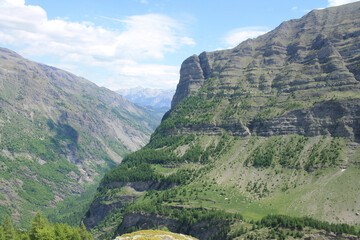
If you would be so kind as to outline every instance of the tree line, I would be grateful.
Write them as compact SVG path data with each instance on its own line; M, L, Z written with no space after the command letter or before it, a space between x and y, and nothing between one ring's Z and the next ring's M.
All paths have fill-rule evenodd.
M49 223L47 219L42 217L39 211L35 216L31 224L30 230L26 231L19 230L15 228L9 215L6 215L3 223L0 227L0 240L93 240L92 236L86 229L83 222L80 227L72 227L67 224L62 223L58 223L54 224Z
M344 234L342 233L356 235L360 236L360 230L358 233L354 227L347 224L331 224L331 223L318 220L308 217L292 217L284 215L268 215L256 224L272 228L282 227L292 229L302 230L306 227L314 228L315 229L324 230L328 232L332 232L336 234Z

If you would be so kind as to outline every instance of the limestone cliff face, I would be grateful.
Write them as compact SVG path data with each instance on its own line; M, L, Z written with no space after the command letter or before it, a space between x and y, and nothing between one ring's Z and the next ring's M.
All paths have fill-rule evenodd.
M310 137L320 135L330 135L338 137L345 137L353 141L360 141L360 105L359 101L349 101L345 102L331 101L316 104L313 108L306 110L299 110L290 112L284 115L267 120L260 121L258 120L251 122L250 126L251 132L255 135L268 137L269 136L278 135L297 134Z
M171 129L162 133L166 135L187 135L191 134L210 135L221 135L225 132L231 135L243 137L250 136L257 136L268 137L278 135L284 135L297 134L309 137L320 135L329 135L339 137L345 137L353 141L360 142L360 102L357 100L349 101L327 101L319 103L310 109L290 111L280 116L269 119L255 119L251 121L246 125L239 123L222 123L218 124L214 123L179 125L177 129Z
M314 10L300 19L284 22L274 30L255 39L250 39L242 43L233 49L208 53L204 52L198 56L194 55L184 61L180 73L180 80L172 102L173 118L177 116L181 108L181 101L190 96L197 96L208 101L219 99L216 104L206 111L191 112L192 116L185 117L191 120L165 132L193 133L214 135L225 131L237 136L252 135L268 136L282 134L298 133L310 136L329 133L335 136L347 136L354 140L358 134L355 130L358 119L358 95L360 87L360 2L351 4L323 10ZM351 104L345 103L349 99L353 99ZM331 118L336 112L337 118ZM215 113L210 115L208 111Z
M177 104L184 98L187 96L191 95L192 93L197 91L204 83L205 79L203 70L200 63L200 59L197 55L193 55L184 61L181 68L180 73L181 79L177 88L180 89L176 91L176 95L173 98L172 103L172 107L173 107Z

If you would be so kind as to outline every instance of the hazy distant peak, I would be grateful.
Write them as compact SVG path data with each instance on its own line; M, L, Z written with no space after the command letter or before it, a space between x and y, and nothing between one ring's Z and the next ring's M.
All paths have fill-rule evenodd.
M116 91L116 92L122 95L132 102L146 106L154 108L165 108L169 109L173 95L174 95L175 91L174 89L161 89L149 88L145 88L138 86L139 87L131 88L120 89Z

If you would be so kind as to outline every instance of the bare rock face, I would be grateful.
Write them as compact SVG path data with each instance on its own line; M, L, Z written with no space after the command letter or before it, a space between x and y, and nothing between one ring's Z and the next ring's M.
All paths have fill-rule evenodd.
M130 202L136 199L136 197L132 196L121 196L123 197L114 198L113 197L112 202L108 203L104 202L106 200L104 199L97 199L93 201L87 214L86 217L83 221L87 228L92 228L98 225L98 223L102 220L108 215L117 209L120 209L125 203Z
M254 135L267 137L269 136L280 135L297 134L311 137L319 135L330 135L338 137L345 137L353 141L359 142L360 140L359 136L360 132L359 126L360 120L360 101L346 101L346 102L330 101L321 103L317 104L312 108L307 110L299 110L291 112L282 116L266 120L256 120L250 123L249 129Z
M185 97L191 95L192 93L197 91L204 83L205 79L203 70L200 61L199 57L197 55L193 55L184 61L181 68L180 73L181 79L179 83L178 88L182 90L177 91L175 96L173 98L172 103L172 107L173 107L178 103Z

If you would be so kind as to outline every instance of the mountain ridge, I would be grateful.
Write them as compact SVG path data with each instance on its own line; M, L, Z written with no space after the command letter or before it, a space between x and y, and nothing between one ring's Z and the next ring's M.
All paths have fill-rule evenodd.
M301 20L313 19L309 21L314 25L321 27L334 16L331 15L338 14L332 12L348 11L344 13L340 13L344 16L346 14L351 15L349 16L349 21L356 19L356 14L350 14L347 12L351 11L348 7L349 5L354 6L355 9L351 9L352 13L355 13L358 8L357 3L350 3L338 7L334 7L318 10L313 10L300 19L295 19L283 22L278 27L271 31L254 39L248 39L232 49L222 50L211 52L203 52L198 56L194 54L183 62L183 71L174 98L172 101L172 108L179 103L183 97L182 93L190 93L187 96L191 94L191 87L198 88L197 84L203 85L204 81L204 78L212 77L220 70L219 66L213 67L214 57L220 59L229 53L235 53L240 52L245 56L250 54L254 50L252 44L257 41L259 42L270 41L273 46L266 50L266 55L270 56L275 53L279 54L284 50L281 41L281 37L286 39L289 34L288 29L291 34L293 29L307 27ZM335 37L340 38L349 38L358 36L358 31L350 32L343 36L335 30ZM301 46L290 46L286 51L297 51L302 50ZM351 70L358 81L360 77L358 68ZM188 77L189 73L193 75L194 86L191 86L191 82ZM324 29L316 29L316 32L312 32L309 34L319 34L319 32L323 32L326 28ZM321 39L322 35L320 33L318 43L322 41L328 41L325 39ZM183 90L182 85L189 85L188 89ZM297 56L292 56L301 58L300 51ZM324 16L327 16L327 19L319 19ZM297 26L290 28L290 25L295 25ZM324 13L320 16L318 13ZM187 68L186 65L192 65ZM331 43L329 48L332 48ZM190 68L192 71L188 72Z
M0 48L0 124L1 128L0 137L1 178L0 183L0 214L2 218L7 213L12 213L14 221L22 227L26 227L27 219L31 219L34 211L39 210L47 211L68 199L78 196L82 193L87 194L100 179L104 172L122 161L123 157L129 152L137 150L149 140L150 135L157 124L153 117L153 113L142 107L134 105L121 96L105 88L101 88L85 79L60 69L31 61L8 49ZM79 201L79 207L73 211L83 210L83 206ZM76 216L78 222L80 216Z
M171 104L171 100L175 92L175 90L170 90L150 88L136 87L137 88L120 89L116 91L118 93L122 95L132 102L135 103L140 104L146 107L150 107L154 109L163 110L161 111L165 112L170 108Z
M332 90L336 95L337 91L352 89L358 89L360 76L357 68L355 68L358 51L356 44L352 45L350 41L356 41L358 34L358 24L345 23L335 26L324 26L325 22L333 18L333 15L349 16L348 22L357 17L355 13L359 3L354 3L355 8L351 10L345 6L323 10L314 10L300 19L284 22L274 30L257 38L245 41L233 49L208 53L203 51L199 56L194 55L185 60L180 70L181 74L180 80L172 102L172 110L184 98L195 94L210 81L214 81L211 87L212 95L219 94L225 95L232 99L236 98L240 99L239 104L245 102L243 97L250 94L253 98L257 97L263 104L256 106L247 106L250 110L245 112L250 116L228 116L234 119L241 119L242 123L235 123L241 126L246 133L252 124L248 121L257 121L256 115L267 110L264 103L271 97L278 101L281 94L289 96L294 91L309 90L305 97L317 98L321 101L332 99L328 96ZM305 99L293 99L293 106L281 106L289 109L293 108L296 110L302 107L309 108L305 104ZM302 25L304 29L301 37L296 38L293 29L299 29ZM327 38L324 34L329 33L333 34ZM245 76L240 81L237 76ZM344 37L346 44L341 46ZM255 60L249 57L256 54ZM285 102L289 100L283 97L282 101ZM288 79L293 79L288 83L284 84ZM317 92L311 92L311 89L317 89ZM234 110L240 106L233 105ZM338 41L340 47L335 47ZM203 98L207 93L203 91ZM346 32L347 27L351 33ZM229 120L226 124L231 124ZM314 33L315 38L311 37Z

